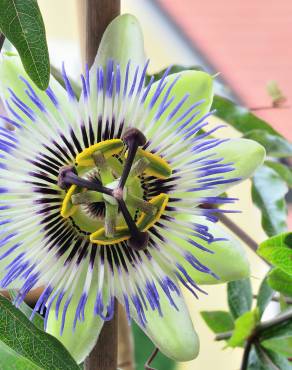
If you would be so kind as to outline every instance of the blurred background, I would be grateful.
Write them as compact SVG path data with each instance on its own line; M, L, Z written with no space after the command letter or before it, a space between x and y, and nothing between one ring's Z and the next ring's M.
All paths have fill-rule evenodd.
M292 50L289 46L292 32L292 1L286 0L226 0L222 1L174 0L122 0L122 13L133 13L139 20L144 31L146 55L151 59L150 72L157 72L170 64L193 65L200 65L207 71L213 74L220 72L216 85L217 91L251 108L256 108L259 116L267 120L287 138L292 139L291 108L292 92ZM84 64L83 55L83 32L84 16L82 10L83 0L38 0L46 26L51 61L58 68L64 60L71 77L77 79ZM202 321L199 312L203 310L226 309L226 285L207 287L208 296L202 296L198 301L186 293L187 301L197 330L201 339L201 351L199 357L193 362L177 365L177 369L192 370L198 369L211 370L215 369L234 370L239 368L242 354L240 350L223 349L223 342L214 342L214 336ZM229 191L230 196L241 197L235 207L243 212L231 218L251 235L258 243L266 238L260 226L260 215L257 209L253 207L250 197L250 183L247 181ZM258 109L271 106L271 101L266 91L267 82L275 80L287 98L286 108L276 109ZM247 248L247 252L251 263L252 281L256 287L267 269L266 265ZM230 128L222 129L221 135L235 137L240 135ZM146 359L152 348L143 347ZM170 370L167 365L159 370ZM143 352L141 348L137 348L139 352ZM292 220L290 216L290 228Z

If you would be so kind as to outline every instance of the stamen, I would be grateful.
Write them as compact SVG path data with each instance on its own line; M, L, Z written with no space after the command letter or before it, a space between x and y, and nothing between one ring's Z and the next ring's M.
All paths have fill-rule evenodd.
M115 233L116 228L117 208L118 208L117 205L113 205L107 202L105 202L106 211L105 216L105 233L107 237L113 237Z
M137 176L142 175L145 170L148 166L150 162L147 158L140 158L139 160L135 162L135 163L132 167L130 174L132 176Z
M137 208L145 213L154 215L157 211L157 207L151 203L139 198L134 195L130 194L128 194L127 199L127 203L131 206L135 208Z
M84 192L75 194L72 195L71 200L73 205L88 204L99 202L103 201L103 196L99 193L95 191L88 191Z
M128 147L128 154L122 175L119 182L119 188L123 189L127 180L129 174L138 148L140 146L146 145L145 144L147 140L145 136L144 136L142 132L135 128L130 128L124 134L122 139L124 142Z
M118 201L119 206L129 230L131 235L131 237L127 242L129 247L130 247L136 250L142 250L146 249L147 246L149 241L149 236L148 232L141 232L137 227L129 212L127 207L123 199L117 199Z

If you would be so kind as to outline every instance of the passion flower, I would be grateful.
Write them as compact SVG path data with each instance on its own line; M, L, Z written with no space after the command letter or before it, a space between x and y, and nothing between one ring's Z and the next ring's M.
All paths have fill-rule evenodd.
M182 297L179 282L197 296L196 291L202 291L197 284L221 282L245 277L248 273L247 260L240 246L211 224L217 220L216 213L225 211L215 205L234 202L233 198L220 196L229 186L247 178L263 160L264 150L258 143L242 139L233 140L219 139L212 136L221 126L208 129L207 122L213 94L212 77L203 72L190 71L169 75L168 69L159 82L145 82L148 63L135 56L143 55L139 28L134 18L127 15L116 18L104 35L94 66L81 77L82 91L78 101L63 65L64 90L52 77L50 86L46 92L40 92L19 68L17 57L3 57L0 68L2 94L8 115L1 117L3 121L13 125L15 130L0 129L0 219L1 241L0 288L18 288L17 307L30 290L40 286L45 287L33 311L44 313L46 330L56 336L68 347L79 362L83 360L94 344L104 322L113 318L115 299L124 305L129 320L134 319L159 348L168 356L180 361L193 359L198 354L198 340ZM118 40L121 45L131 45L130 53L111 50L111 46Z

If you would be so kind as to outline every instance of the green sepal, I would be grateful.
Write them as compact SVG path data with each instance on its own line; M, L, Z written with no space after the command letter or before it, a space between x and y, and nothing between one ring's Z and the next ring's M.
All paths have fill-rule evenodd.
M237 239L227 234L219 227L211 222L207 221L202 217L193 216L183 217L192 222L208 226L209 231L207 231L215 237L213 238L225 239L209 243L200 238L192 236L191 239L213 252L214 253L209 253L193 246L193 245L183 240L170 235L167 235L177 242L180 247L191 253L204 265L217 275L219 279L217 279L210 274L204 273L197 270L187 262L185 258L177 254L178 261L186 270L192 279L199 284L218 284L240 279L243 279L249 276L249 263L244 248Z
M128 78L129 83L131 84L133 80L136 68L139 67L141 71L145 63L143 34L138 20L133 16L129 14L124 14L117 17L109 24L104 33L99 46L98 51L93 64L90 69L89 74L90 82L91 86L96 86L97 74L97 69L101 67L106 75L106 68L109 61L113 61L115 65L119 64L121 76L125 76L127 64L130 62L131 65L129 69ZM91 118L93 123L97 120L96 113L97 112L96 105L98 101L97 96L97 91L94 87L90 93ZM82 115L86 118L82 96L80 97L80 110ZM122 80L121 89L123 89L123 77ZM116 65L113 69L116 70Z
M98 50L95 60L90 72L96 71L97 66L106 67L107 63L111 58L115 63L119 63L122 75L125 73L126 67L129 60L134 67L133 70L138 66L143 67L145 62L144 43L142 30L138 20L135 16L128 14L124 14L117 17L109 24L104 33L101 41ZM130 80L131 82L131 75Z
M214 149L217 158L224 158L224 163L232 162L233 171L224 174L224 179L229 179L235 178L240 179L235 182L227 184L217 185L215 189L209 191L213 196L221 194L236 183L244 180L250 177L259 166L263 163L265 156L265 149L261 145L254 141L246 139L231 139L221 144Z
M144 311L147 322L145 326L142 325L137 316L137 311L132 302L130 302L130 310L131 316L145 333L164 355L176 361L190 361L197 357L199 352L199 339L194 328L181 291L179 296L174 296L174 301L177 309L172 305L170 303L158 282L155 282L159 298L159 302L163 316L162 318L157 310L153 310L150 308ZM119 297L120 302L123 303L123 298ZM177 280L173 282L177 284Z
M22 76L29 82L47 109L60 124L61 128L63 124L60 119L60 113L47 95L45 91L40 90L28 76L23 67L20 59L18 56L5 53L1 59L0 68L0 96L4 101L10 98L10 93L7 88L12 89L19 99L20 99L31 109L35 110L36 106L31 100L26 93L27 87L23 81L18 77ZM75 119L74 114L68 100L67 93L60 83L52 76L50 78L50 86L57 98L64 113L65 113L69 120ZM21 117L25 122L31 123L31 120L17 107L13 105L13 108ZM10 115L9 110L7 115Z
M104 322L99 316L94 314L94 308L96 300L96 294L98 286L98 274L97 269L93 269L93 274L84 311L84 320L79 318L76 320L76 310L83 293L83 286L84 286L88 271L89 259L87 258L82 269L78 282L76 286L65 316L65 323L63 331L61 331L62 321L62 314L66 300L70 297L70 293L66 293L63 298L57 316L56 311L56 299L50 308L47 322L46 331L58 339L67 349L78 364L82 363L91 351L96 343L104 323ZM75 319L76 321L76 326L74 330L73 326Z
M149 124L152 120L157 112L157 109L161 103L169 86L177 79L171 91L170 97L174 96L174 99L164 112L159 118L153 126L153 128L150 133L150 136L154 135L158 131L160 126L167 118L170 113L183 98L187 95L189 95L188 99L184 103L177 112L175 117L178 117L189 109L194 104L202 101L198 108L190 113L185 119L189 118L194 112L198 112L195 119L198 120L202 118L205 114L209 112L213 98L213 78L207 73L200 71L193 71L185 71L169 75L165 79L166 86L164 90L165 92L161 94L153 106L149 114L145 125ZM152 85L146 100L145 103L145 107L148 107L161 81L157 81ZM178 129L178 124L174 127ZM191 125L195 120L188 124Z

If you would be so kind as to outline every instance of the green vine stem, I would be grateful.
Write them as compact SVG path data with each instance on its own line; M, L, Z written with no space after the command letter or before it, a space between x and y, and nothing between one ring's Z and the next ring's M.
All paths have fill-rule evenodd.
M0 33L0 50L1 52L5 39L5 37L3 33Z
M248 340L246 343L244 350L242 361L241 365L240 370L246 370L248 366L249 355L252 348L252 341Z
M266 330L276 325L281 324L292 319L292 309L290 309L280 314L274 318L260 323L256 326L252 334L253 338L260 338L261 334ZM220 333L215 336L215 341L227 340L231 337L233 332L231 331L227 331L229 332Z
M248 246L255 252L257 251L258 245L249 235L236 224L225 215L223 214L221 214L217 216L221 222L236 235Z

